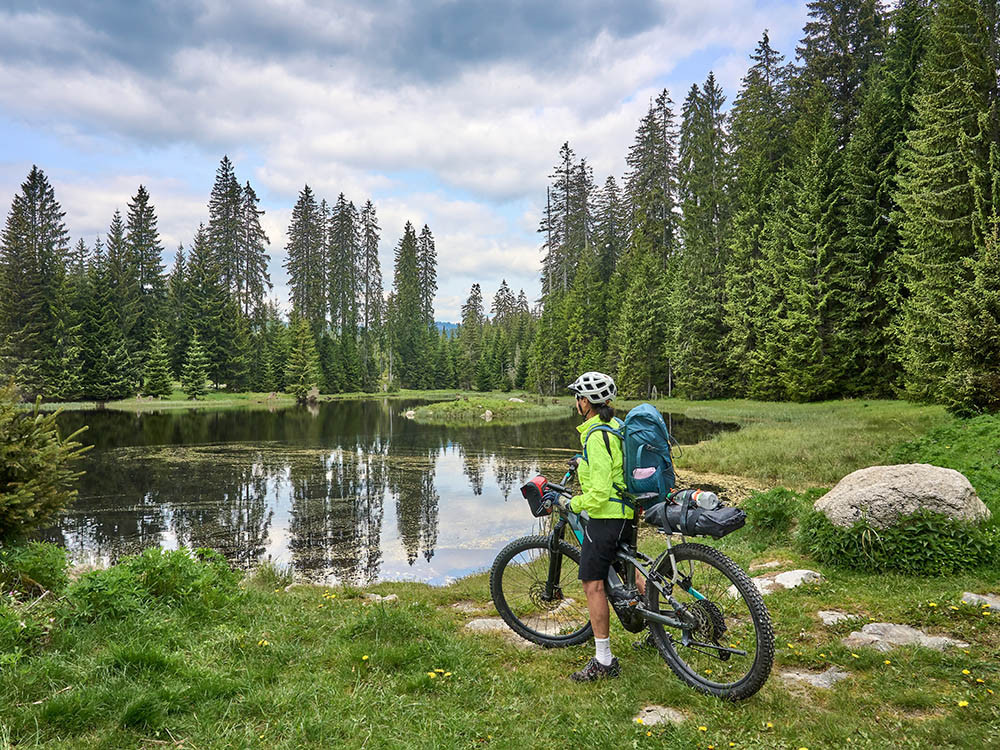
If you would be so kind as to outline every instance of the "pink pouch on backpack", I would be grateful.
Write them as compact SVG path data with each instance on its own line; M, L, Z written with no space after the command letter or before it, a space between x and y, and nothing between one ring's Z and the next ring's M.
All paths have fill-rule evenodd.
M632 473L634 479L638 480L651 478L655 473L655 467L635 468Z

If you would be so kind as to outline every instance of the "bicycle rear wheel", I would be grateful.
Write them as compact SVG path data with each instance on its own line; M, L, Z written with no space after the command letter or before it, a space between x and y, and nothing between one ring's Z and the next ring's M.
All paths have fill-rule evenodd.
M706 545L685 543L673 549L682 584L673 587L673 595L697 624L687 632L673 630L650 621L649 628L660 654L679 678L700 691L734 701L749 698L761 688L769 676L774 656L774 637L770 617L760 593L743 570L719 550ZM652 611L675 615L669 601L663 601L656 585L647 585L646 595L647 607ZM668 556L660 565L659 573L669 580L673 573ZM722 651L712 646L718 646L734 651Z
M528 536L513 541L499 553L491 569L490 580L491 596L499 614L518 635L532 642L548 647L560 647L580 644L589 639L592 633L585 596L579 578L579 549L562 540L557 543L557 564L553 565L553 555L549 549L550 539L546 536ZM549 580L557 568L558 578Z

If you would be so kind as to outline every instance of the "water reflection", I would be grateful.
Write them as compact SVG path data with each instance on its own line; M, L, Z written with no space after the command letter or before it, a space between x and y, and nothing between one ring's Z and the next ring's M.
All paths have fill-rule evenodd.
M298 576L311 580L361 584L384 579L413 579L438 584L488 566L505 541L531 531L535 524L515 488L539 471L556 476L574 448L576 420L570 417L531 425L452 428L419 425L398 416L420 401L323 402L312 410L301 408L130 414L110 411L63 414L60 419L66 431L88 423L87 439L96 445L87 458L77 503L42 537L65 544L75 561L108 563L151 546L214 547L238 567L249 569L268 558L292 566ZM681 442L695 442L727 426L673 417L673 429Z

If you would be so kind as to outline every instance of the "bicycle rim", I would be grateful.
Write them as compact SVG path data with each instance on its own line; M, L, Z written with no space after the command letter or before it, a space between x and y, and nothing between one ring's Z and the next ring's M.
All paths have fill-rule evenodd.
M671 668L681 679L701 691L734 700L744 699L757 692L767 679L773 660L773 632L769 616L759 592L743 571L731 560L716 549L704 545L686 544L674 549L678 570L687 584L686 589L679 585L674 587L673 595L698 624L687 633L651 623L650 628L660 653ZM655 587L650 586L647 593L648 607L657 611L673 612L671 605L662 599ZM660 568L664 575L669 575L670 563L666 559ZM722 652L711 646L719 646L745 653ZM690 642L684 644L685 634Z
M559 543L561 561L559 578L551 586L548 582L552 557L546 537L529 537L512 543L499 554L491 574L491 589L497 610L514 631L529 640L547 646L566 646L581 643L590 637L591 631L586 600L578 574L578 551L564 542Z

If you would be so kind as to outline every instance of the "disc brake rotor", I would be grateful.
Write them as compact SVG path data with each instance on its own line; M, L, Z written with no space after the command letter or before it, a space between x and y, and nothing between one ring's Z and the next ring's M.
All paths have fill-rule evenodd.
M529 600L536 606L542 609L552 610L558 607L565 597L560 586L553 587L552 597L545 597L546 582L539 581L531 584L529 591Z

